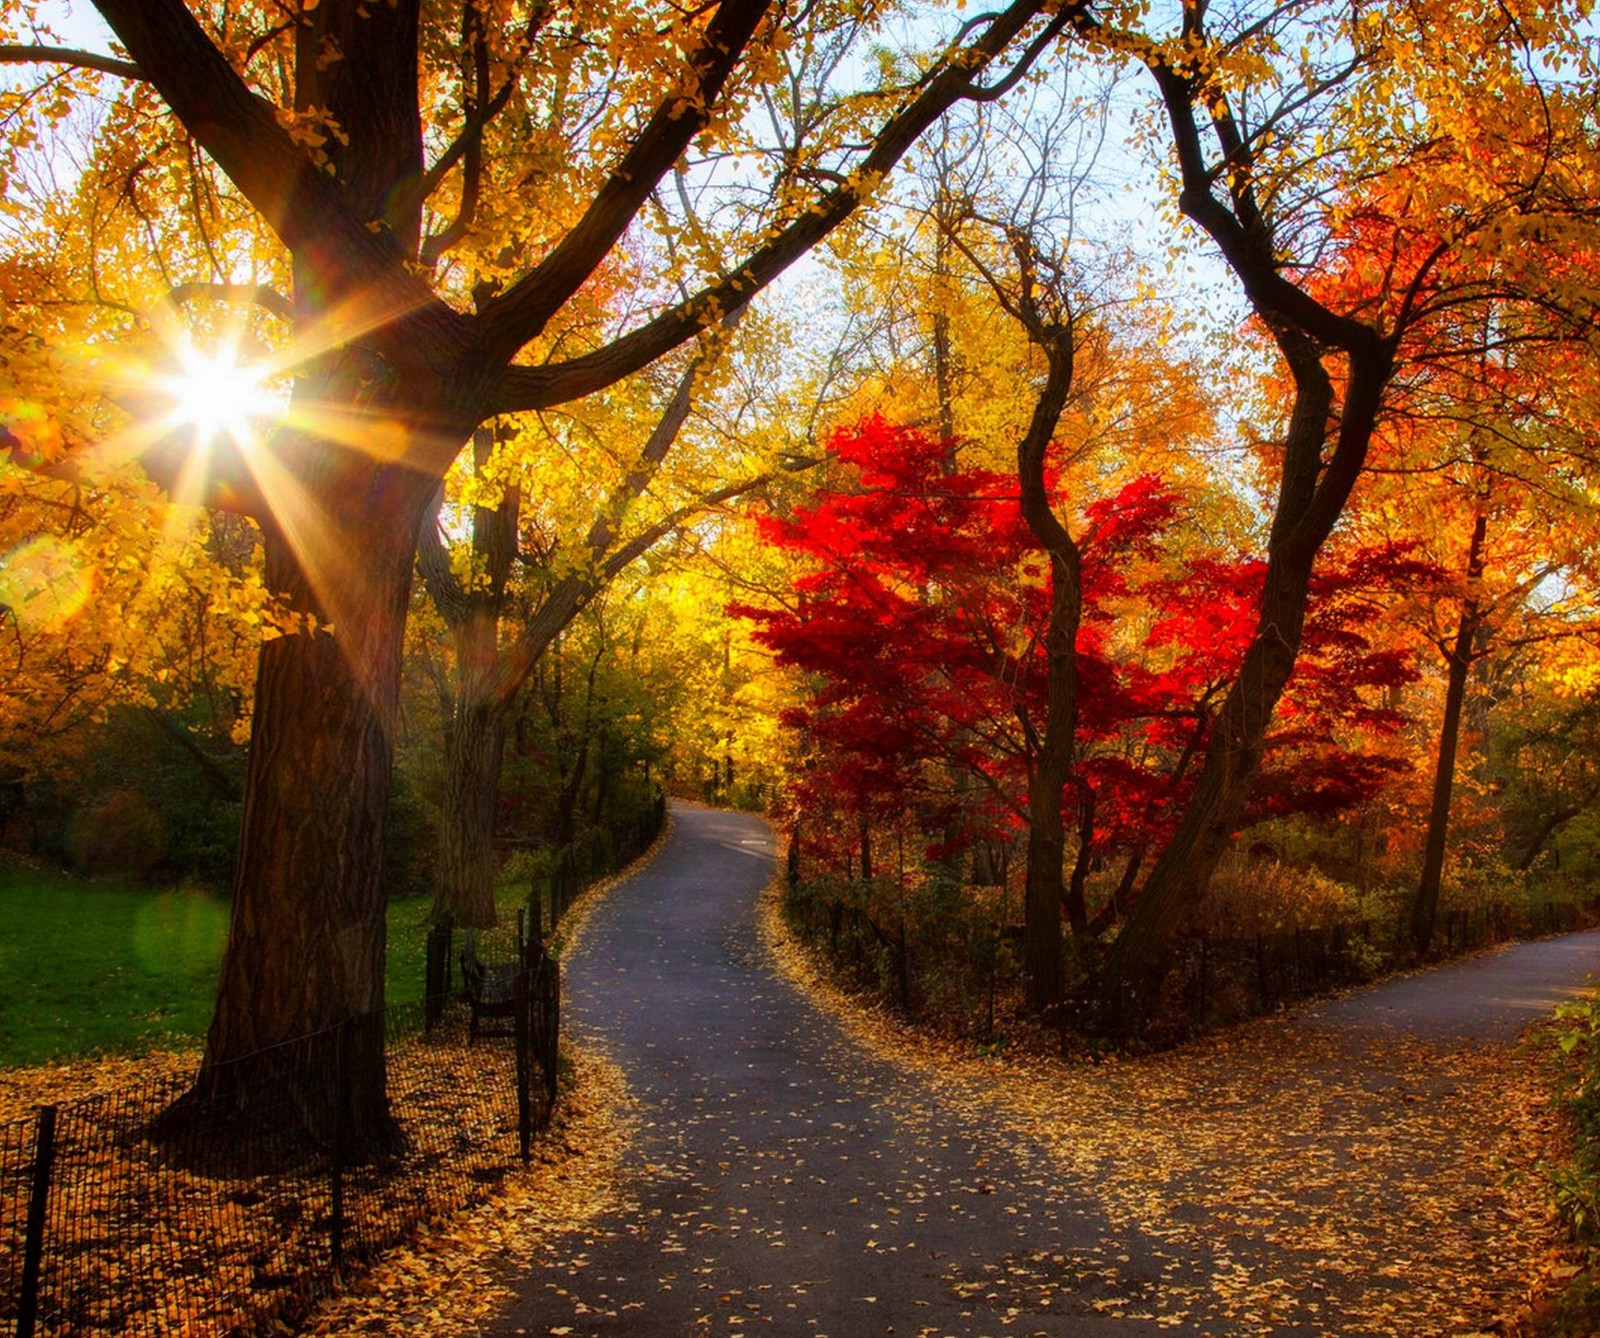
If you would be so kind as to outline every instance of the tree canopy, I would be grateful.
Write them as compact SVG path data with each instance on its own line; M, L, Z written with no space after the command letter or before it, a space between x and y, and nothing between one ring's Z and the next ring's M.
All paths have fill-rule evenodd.
M534 771L530 702L543 691L558 790L586 773L558 739L575 701L541 666L579 644L660 684L640 639L663 619L626 601L679 608L700 731L665 729L725 790L735 766L781 781L864 876L875 824L920 831L940 877L1025 839L1028 1006L1051 1010L1075 980L1093 1027L1128 1031L1153 1007L1175 937L1246 827L1373 810L1407 773L1434 776L1434 823L1417 879L1416 940L1427 944L1460 738L1469 774L1563 813L1587 785L1532 783L1527 765L1582 734L1592 640L1597 178L1594 57L1583 6L1560 1L1464 15L1445 6L1011 4L995 11L729 0L703 8L420 0L94 0L113 42L88 50L52 27L53 6L17 1L0 8L3 156L0 534L10 673L0 757L17 777L67 765L14 739L71 740L115 704L158 710L206 695L208 730L247 747L230 939L202 1087L272 1043L375 1016L382 1007L384 853L397 741L426 713L442 748L436 908L474 922L490 916L505 743ZM1537 686L1539 737L1474 752L1468 678L1491 670ZM384 1138L381 1029L369 1030L350 1125ZM651 768L666 755L638 728L596 713ZM421 655L439 692L425 713L404 696ZM1519 838L1535 859L1551 834L1525 812ZM1061 964L1063 914L1079 976Z

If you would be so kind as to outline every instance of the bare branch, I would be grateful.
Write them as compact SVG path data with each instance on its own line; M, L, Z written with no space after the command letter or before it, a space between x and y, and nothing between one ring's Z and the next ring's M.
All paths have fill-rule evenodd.
M81 49L39 45L0 44L0 64L60 64L92 70L132 81L145 81L149 78L142 68L133 62L104 54Z
M176 285L168 292L166 300L175 307L198 301L213 300L235 305L256 305L283 320L292 323L295 318L294 306L289 299L267 285L195 282Z
M668 311L591 354L543 367L511 367L505 372L493 402L496 413L540 408L595 392L650 363L755 294L849 218L922 133L950 107L973 95L974 81L1045 8L1045 0L1017 0L992 21L981 37L919 85L916 95L887 121L853 174L816 201L726 275ZM1035 60L1042 50L1031 47L1026 60Z

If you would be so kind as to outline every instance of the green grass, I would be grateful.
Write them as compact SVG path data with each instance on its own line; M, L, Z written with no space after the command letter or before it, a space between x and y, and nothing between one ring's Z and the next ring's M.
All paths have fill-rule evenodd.
M0 1067L28 1065L98 1053L134 1052L197 1041L208 1026L228 919L227 900L204 891L145 888L80 880L24 867L0 866ZM421 999L428 899L417 898L390 903L386 995L392 1004ZM500 888L496 900L513 918L525 886Z

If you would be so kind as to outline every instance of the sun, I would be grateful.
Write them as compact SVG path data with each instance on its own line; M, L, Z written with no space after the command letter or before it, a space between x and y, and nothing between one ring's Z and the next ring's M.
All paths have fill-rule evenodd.
M174 351L177 369L157 379L159 388L171 403L165 418L169 427L193 429L197 445L205 449L225 438L243 446L253 435L256 424L281 412L278 403L265 383L271 368L242 361L235 346L210 351L187 345Z

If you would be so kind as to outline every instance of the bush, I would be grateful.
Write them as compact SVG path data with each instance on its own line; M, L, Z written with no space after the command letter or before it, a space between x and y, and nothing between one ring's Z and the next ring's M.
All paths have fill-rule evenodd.
M1208 931L1215 937L1247 937L1350 923L1367 918L1361 896L1355 889L1311 868L1295 867L1271 856L1245 856L1227 859L1218 867L1200 914Z
M1550 1033L1555 1061L1555 1104L1569 1126L1572 1141L1569 1152L1554 1163L1540 1164L1552 1205L1584 1256L1587 1264L1567 1280L1563 1293L1553 1300L1549 1333L1564 1338L1600 1333L1600 1279L1596 1276L1600 1258L1600 992L1560 1005Z

